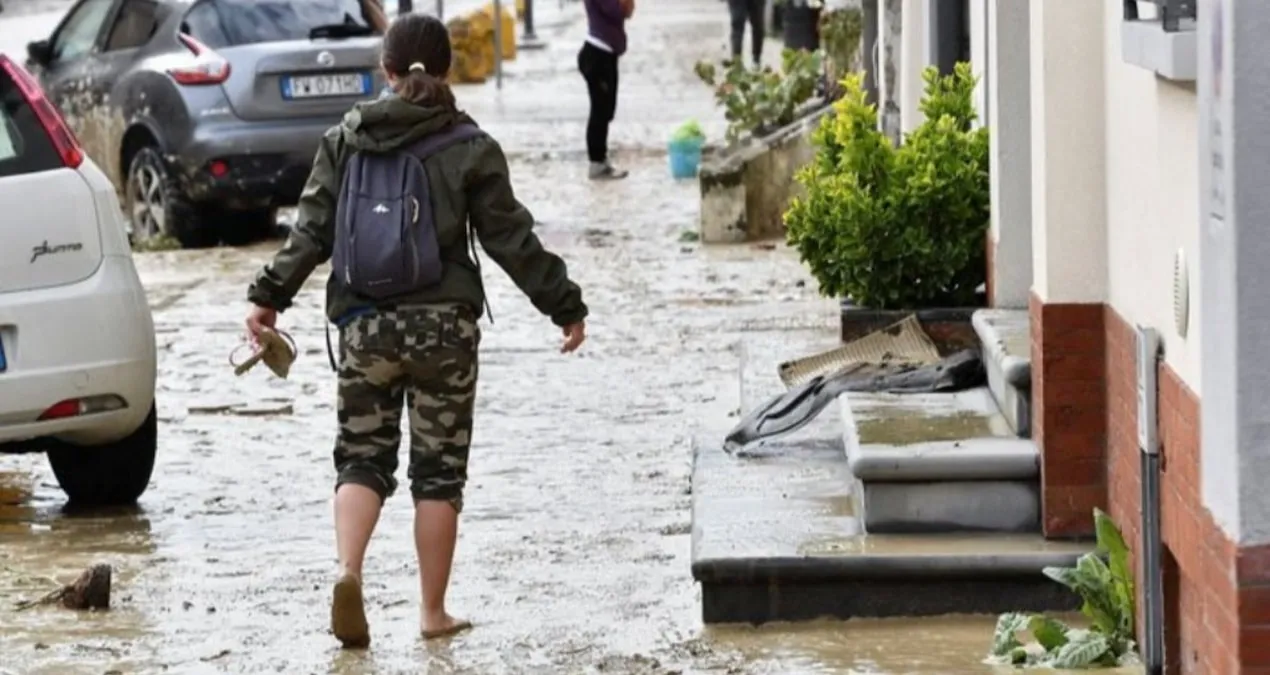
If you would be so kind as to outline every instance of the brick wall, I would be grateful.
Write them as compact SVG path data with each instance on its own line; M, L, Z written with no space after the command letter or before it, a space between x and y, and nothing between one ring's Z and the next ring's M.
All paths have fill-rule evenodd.
M1102 304L1066 304L1044 303L1033 293L1029 302L1032 343L1031 364L1033 408L1032 435L1041 450L1042 519L1045 536L1053 538L1084 537L1093 533L1092 511L1096 507L1105 508L1107 498L1105 453L1108 417L1106 408L1104 308Z
M1270 675L1270 547L1238 549L1219 529L1201 499L1199 436L1200 401L1169 366L1159 366L1159 419L1162 460L1161 492L1162 536L1165 546L1165 580L1167 672L1201 675L1252 674ZM1104 310L1105 343L1106 474L1109 510L1136 553L1141 537L1141 477L1137 442L1135 345L1132 327L1109 306Z

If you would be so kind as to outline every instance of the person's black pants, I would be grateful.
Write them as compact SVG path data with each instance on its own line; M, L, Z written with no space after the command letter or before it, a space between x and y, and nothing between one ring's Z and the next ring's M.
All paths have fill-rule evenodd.
M751 52L753 60L756 64L761 60L762 50L765 33L765 10L766 0L727 0L731 19L731 50L733 58L739 58L742 53L742 47L746 23L750 24L752 32L752 39Z
M587 147L589 160L594 163L605 163L607 159L607 146L609 126L615 115L618 92L618 56L586 42L578 54L578 67L587 84L590 102L590 108L586 134Z

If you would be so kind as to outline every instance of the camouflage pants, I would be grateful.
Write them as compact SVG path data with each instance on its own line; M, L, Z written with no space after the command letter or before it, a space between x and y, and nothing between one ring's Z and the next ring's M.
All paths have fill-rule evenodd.
M339 433L334 453L339 485L351 483L369 487L385 499L395 491L403 402L408 411L410 432L409 479L414 500L444 500L461 511L473 419L480 335L475 312L464 305L413 305L359 316L340 328L340 367L338 375L338 409Z

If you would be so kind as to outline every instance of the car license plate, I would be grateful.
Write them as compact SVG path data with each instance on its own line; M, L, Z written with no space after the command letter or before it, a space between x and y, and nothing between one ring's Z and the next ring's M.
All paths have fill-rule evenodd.
M371 78L369 73L362 72L306 76L292 76L282 78L282 95L286 100L367 95L371 89Z

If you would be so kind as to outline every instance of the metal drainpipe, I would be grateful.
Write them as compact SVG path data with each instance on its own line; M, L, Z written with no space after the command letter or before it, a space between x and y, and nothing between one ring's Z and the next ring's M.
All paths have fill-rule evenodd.
M1165 658L1164 649L1162 555L1163 551L1160 522L1160 448L1158 436L1158 393L1157 370L1161 355L1159 334L1153 329L1139 326L1135 328L1137 352L1138 441L1140 452L1142 531L1141 540L1141 551L1145 624L1143 628L1143 653L1147 675L1162 675Z

